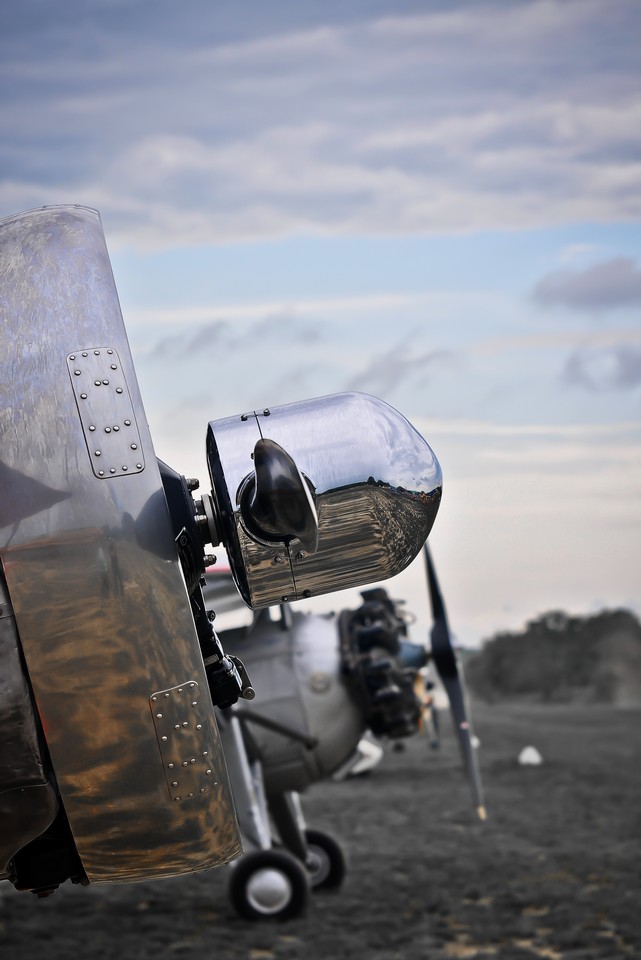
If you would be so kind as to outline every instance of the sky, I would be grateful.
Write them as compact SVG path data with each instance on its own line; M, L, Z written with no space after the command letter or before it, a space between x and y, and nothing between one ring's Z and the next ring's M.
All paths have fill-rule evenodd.
M623 605L641 614L641 170L641 4L636 0L478 0L322 0L181 0L24 0L0 8L0 218L46 204L77 203L99 209L156 453L182 473L206 480L205 437L208 420L349 389L375 394L399 409L428 439L444 469L444 500L429 540L458 642L473 644L554 608L580 614ZM423 574L419 561L390 588L425 620ZM326 603L350 602L343 593Z

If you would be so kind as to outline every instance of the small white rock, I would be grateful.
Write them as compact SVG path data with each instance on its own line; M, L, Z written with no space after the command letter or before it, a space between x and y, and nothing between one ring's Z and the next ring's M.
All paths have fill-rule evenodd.
M518 763L521 765L541 765L543 762L543 758L535 746L528 746L523 748L518 757Z

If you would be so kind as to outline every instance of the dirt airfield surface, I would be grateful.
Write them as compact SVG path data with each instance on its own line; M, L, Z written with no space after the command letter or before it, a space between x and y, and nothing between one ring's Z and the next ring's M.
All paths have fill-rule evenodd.
M310 789L303 799L308 825L331 833L342 841L350 867L341 891L314 894L306 917L287 922L247 923L234 914L227 897L228 869L159 882L82 888L67 884L45 901L0 883L0 956L22 960L186 958L220 960L337 960L342 957L375 960L440 960L447 958L500 958L504 960L612 960L641 957L641 815L641 710L604 707L476 704L473 709L489 817L484 825L475 819L448 717L442 715L443 744L435 753L422 735L406 741L402 753L387 749L381 765L369 775L339 783L327 782ZM516 762L520 750L534 745L545 761L541 766L523 767Z

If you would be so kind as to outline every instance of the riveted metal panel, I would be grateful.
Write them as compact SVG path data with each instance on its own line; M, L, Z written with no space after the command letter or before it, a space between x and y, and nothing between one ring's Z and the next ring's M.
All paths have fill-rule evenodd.
M201 796L217 785L212 760L214 756L214 744L212 739L206 700L201 700L199 684L195 681L189 680L170 689L156 692L150 697L150 706L170 798L173 802L184 802Z
M87 446L89 459L94 475L99 478L105 478L141 472L144 468L144 460L135 412L124 372L117 350L111 346L74 351L67 359L69 373Z

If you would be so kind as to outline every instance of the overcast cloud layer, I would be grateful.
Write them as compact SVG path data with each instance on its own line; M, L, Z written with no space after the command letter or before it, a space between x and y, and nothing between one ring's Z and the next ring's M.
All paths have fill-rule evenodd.
M12 134L0 146L0 209L8 213L49 201L53 184L59 197L100 207L113 243L135 243L144 248L278 236L293 233L404 233L528 227L582 221L633 220L641 213L641 7L636 0L579 0L490 3L229 4L69 0L64 5L26 0L20 4L4 4L0 22L0 123Z
M0 7L0 217L45 204L82 203L100 210L156 453L185 475L205 477L204 442L207 420L351 388L373 393L397 407L427 435L443 465L446 495L431 540L458 635L471 642L555 606L580 612L620 603L640 609L641 538L641 4L636 0L289 0L64 0L6 1ZM421 569L408 596L410 609L424 594Z

